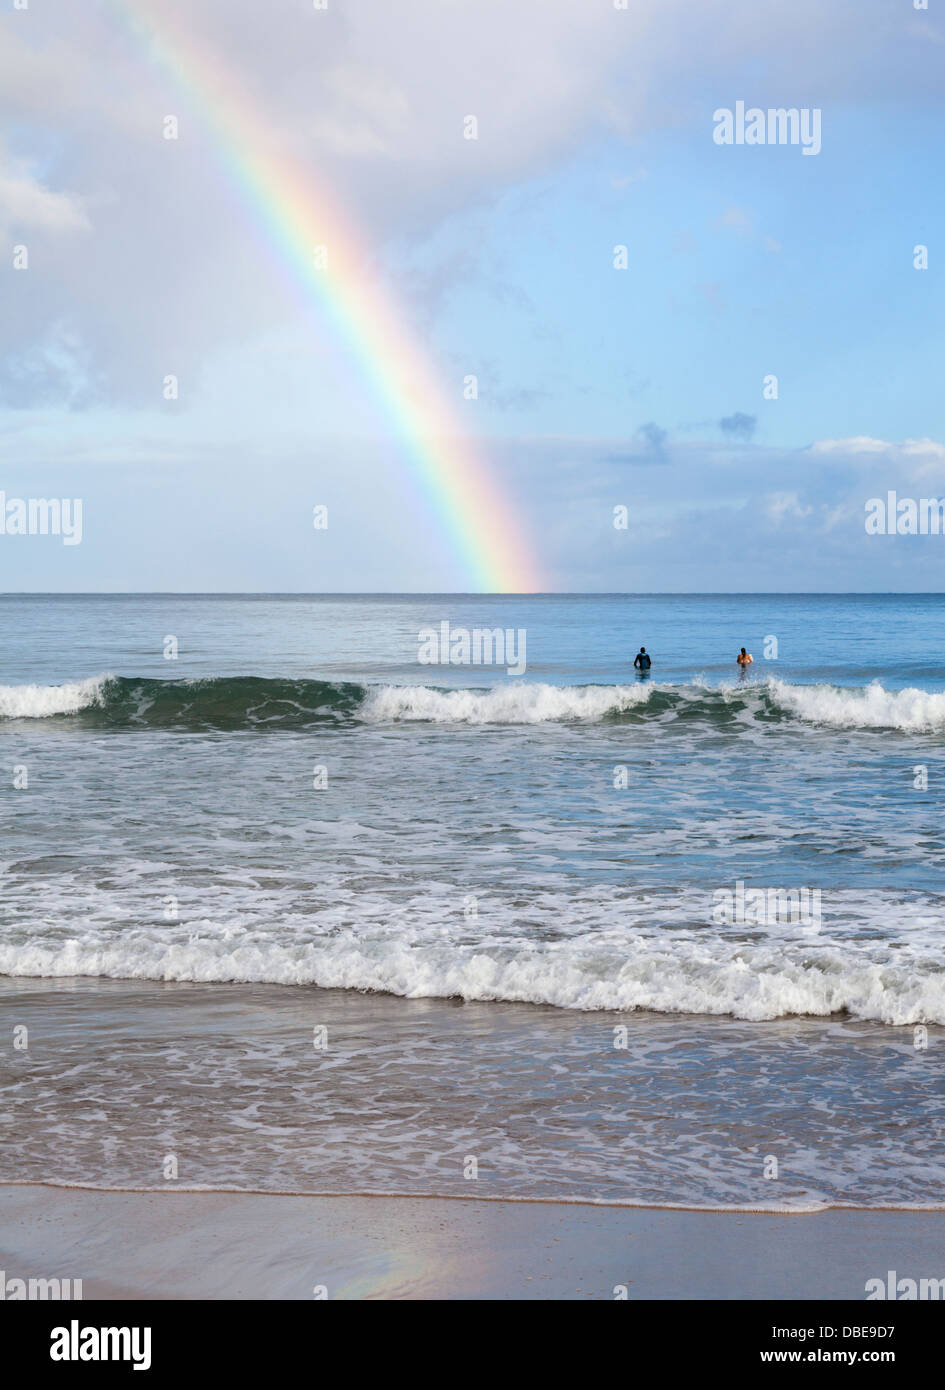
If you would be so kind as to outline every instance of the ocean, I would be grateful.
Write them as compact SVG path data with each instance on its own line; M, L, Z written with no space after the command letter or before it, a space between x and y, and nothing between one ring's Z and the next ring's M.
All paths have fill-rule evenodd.
M945 598L928 595L257 596L5 596L0 715L3 893L0 914L0 1180L139 1187L179 1185L296 1192L388 1192L716 1207L945 1206L943 1154L945 763ZM465 653L465 633L512 635L503 664L429 664L421 655ZM653 656L648 679L636 678L631 660L642 644ZM756 658L745 674L734 663L743 644Z

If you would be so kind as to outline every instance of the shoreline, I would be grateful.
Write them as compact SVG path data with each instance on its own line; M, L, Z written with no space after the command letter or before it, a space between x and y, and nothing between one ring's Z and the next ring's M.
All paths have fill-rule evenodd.
M485 1199L279 1195L180 1191L169 1204L163 1192L119 1192L25 1184L0 1184L0 1266L6 1278L81 1279L84 1300L196 1299L353 1300L616 1299L865 1300L866 1282L895 1270L911 1278L936 1276L941 1266L945 1215L923 1211L856 1210L783 1213L690 1211Z
M178 1194L414 1201L635 1211L786 1215L836 1211L937 1212L945 1207L945 1168L932 1130L908 1135L899 1120L903 1104L927 1115L937 1112L935 1050L917 1051L910 1032L869 1024L781 1020L759 1026L722 1018L595 1014L512 1003L465 1004L289 986L181 984L83 979L49 981L0 979L0 1012L29 1031L27 1047L0 1058L0 1084L19 1143L0 1171L0 1178L72 1191L152 1194L168 1191L163 1161L174 1155ZM778 1159L777 1181L766 1180L765 1155ZM477 1180L464 1175L468 1154L477 1158ZM814 1076L819 1105L806 1104ZM328 1046L313 1046L314 1027Z
M578 1196L550 1197L535 1195L379 1191L258 1188L229 1185L183 1184L169 1181L160 1186L104 1185L91 1182L0 1178L0 1191L6 1188L36 1188L54 1191L151 1196L166 1194L333 1200L432 1202L486 1204L533 1205L549 1207L586 1207L597 1210L672 1212L719 1215L792 1217L797 1216L815 1216L829 1212L882 1213L945 1213L945 1203L856 1203L828 1202L805 1205L745 1204L722 1205L666 1202L660 1203Z

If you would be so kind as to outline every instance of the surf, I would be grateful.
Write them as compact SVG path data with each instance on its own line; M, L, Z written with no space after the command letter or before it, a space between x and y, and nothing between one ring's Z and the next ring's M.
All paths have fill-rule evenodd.
M802 685L775 678L713 686L701 680L677 684L659 683L557 685L517 680L482 688L447 688L425 685L365 685L355 682L276 677L235 676L166 680L105 674L60 684L0 685L0 721L58 720L89 727L211 729L225 730L306 728L326 721L365 725L412 724L467 726L522 726L566 723L575 725L646 720L699 722L722 727L745 721L760 727L795 721L831 729L882 730L929 734L945 731L945 693L915 689L888 690L877 681L865 686Z
M634 921L632 909L618 907L612 920L582 932L575 921L567 939L553 945L510 935L503 944L440 938L436 927L415 927L392 912L384 922L365 917L357 926L327 931L311 918L252 925L208 918L177 924L138 924L130 934L104 926L75 927L67 940L36 936L23 941L0 941L0 975L42 978L90 977L213 984L261 983L386 994L408 998L456 998L472 1002L513 1002L588 1012L681 1014L723 1016L754 1022L790 1017L846 1017L898 1027L945 1023L945 975L933 952L846 940L839 932L816 938L772 934L753 941L709 936L697 927L651 928ZM928 913L930 930L941 930L941 912Z

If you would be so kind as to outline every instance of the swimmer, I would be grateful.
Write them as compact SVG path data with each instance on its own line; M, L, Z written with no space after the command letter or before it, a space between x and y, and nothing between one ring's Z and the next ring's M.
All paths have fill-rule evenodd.
M753 656L747 652L745 647L743 645L737 658L737 663L744 668L753 663Z
M645 647L641 647L640 651L635 658L633 666L643 672L650 670L651 662L650 656L646 652Z

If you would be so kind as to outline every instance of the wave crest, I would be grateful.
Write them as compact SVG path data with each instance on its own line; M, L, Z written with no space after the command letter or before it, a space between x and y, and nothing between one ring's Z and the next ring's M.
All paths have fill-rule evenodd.
M855 728L895 729L912 732L931 732L945 728L945 694L910 688L894 691L887 690L877 681L865 687L847 688L828 685L794 686L779 680L770 680L767 686L773 701L783 710L808 722L834 727Z
M104 704L106 687L112 678L106 674L76 682L50 686L34 685L0 686L0 718L12 719L39 718L74 714L86 709Z
M556 685L518 681L489 688L444 689L422 685L365 686L348 682L247 676L173 680L115 677L107 674L60 685L0 686L0 719L68 718L96 726L234 729L271 727L304 728L331 719L365 723L414 722L473 725L526 725L630 719L700 719L712 725L731 725L735 718L764 725L792 719L831 728L893 730L916 733L945 731L945 694L916 689L887 690L878 682L862 687L795 685L780 679L714 687L701 682L673 685L653 682L618 685Z
M533 724L571 720L599 720L647 703L652 692L649 686L553 686L545 684L518 683L484 690L443 690L420 686L388 686L369 691L358 714L369 723L396 720L481 724Z
M748 944L730 941L662 940L635 934L623 946L589 937L561 948L438 945L398 939L365 939L347 931L330 938L275 941L270 934L253 933L235 943L231 927L204 919L180 930L172 939L143 928L124 940L103 932L59 942L31 939L19 945L0 944L0 975L42 977L96 976L109 978L210 983L254 982L387 993L409 998L433 997L530 1003L584 1011L683 1013L697 1015L727 1015L750 1021L839 1014L900 1027L921 1023L945 1024L945 972L877 946L872 953L834 941Z

